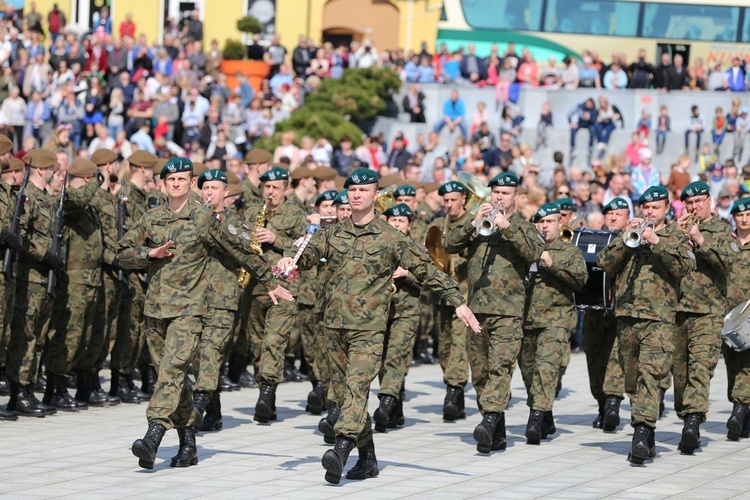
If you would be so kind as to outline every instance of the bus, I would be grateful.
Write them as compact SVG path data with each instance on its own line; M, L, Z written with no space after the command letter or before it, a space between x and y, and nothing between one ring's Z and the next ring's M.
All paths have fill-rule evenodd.
M727 67L735 54L750 61L750 2L746 0L663 0L649 1L627 0L443 0L443 8L438 26L437 45L445 44L450 52L474 43L477 55L489 56L491 45L497 45L502 56L509 43L514 43L518 54L526 46L538 62L554 55L559 61L566 56L579 57L585 50L596 50L605 61L614 53L624 53L628 61L636 60L638 49L645 48L649 61L658 62L662 53L667 52L671 55L681 53L687 62L700 57L709 69L720 63Z

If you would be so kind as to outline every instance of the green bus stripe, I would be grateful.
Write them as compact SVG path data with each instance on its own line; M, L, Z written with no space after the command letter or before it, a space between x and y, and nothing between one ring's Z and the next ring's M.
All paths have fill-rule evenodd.
M580 54L569 48L550 40L516 31L502 30L468 30L438 29L437 38L441 39L504 43L514 42L518 45L528 45L546 49L553 50L580 58Z

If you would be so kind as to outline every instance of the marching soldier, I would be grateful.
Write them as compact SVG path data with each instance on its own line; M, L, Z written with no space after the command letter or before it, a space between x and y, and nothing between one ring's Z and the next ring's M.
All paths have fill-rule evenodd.
M277 285L265 260L253 252L245 243L245 234L232 234L221 213L214 214L201 204L189 203L190 190L195 180L192 174L192 162L185 158L171 158L159 173L166 185L167 203L146 212L119 242L118 258L124 269L149 269L149 282L144 313L147 319L147 340L151 356L160 373L147 411L148 429L143 439L136 440L132 446L132 453L139 458L139 466L152 469L160 441L168 428L177 428L180 441L179 451L170 464L175 467L187 467L198 463L193 426L194 416L192 396L186 385L186 371L196 356L202 328L202 318L207 312L206 302L208 282L204 277L213 247L220 249L245 265L268 290L271 301L292 299L288 291Z
M631 425L635 428L629 459L631 463L642 464L646 459L655 457L655 440L654 431L658 417L660 396L659 383L669 373L673 348L672 342L679 281L695 268L695 257L685 239L673 225L665 225L664 219L669 206L668 190L661 186L649 187L638 200L644 218L632 220L629 227L640 232L641 244L632 248L626 245L624 237L629 235L628 231L613 241L598 254L597 263L605 272L629 278L616 280L616 301L615 306L620 354L625 380L625 390L631 397Z
M265 199L262 192L261 182L260 177L266 173L270 168L270 162L272 158L270 153L261 149L251 149L245 156L244 162L245 170L245 178L242 183L244 194L243 198L246 205L251 207L263 205Z
M480 331L479 324L458 291L458 285L433 266L419 247L376 215L374 209L378 178L372 170L361 168L354 171L345 182L352 210L352 218L318 232L299 261L300 270L310 269L325 257L329 275L323 324L327 329L329 364L332 386L341 411L336 426L336 446L324 454L322 461L328 483L338 484L350 453L356 445L359 451L359 461L347 474L348 479L364 479L379 475L367 405L370 384L379 371L383 349L383 341L392 276L399 266L415 275L420 282L435 290L442 290L446 299L456 306L456 313L476 332ZM294 267L293 259L285 256L278 264L283 272Z
M496 175L488 184L492 191L491 203L486 203L481 206L475 218L455 227L448 234L446 251L457 254L467 248L469 275L469 302L483 327L481 334L469 336L468 351L473 384L477 392L479 408L483 415L483 420L474 430L474 437L477 442L477 449L481 454L506 448L505 414L510 396L510 384L513 370L520 351L523 336L522 323L524 303L524 282L530 266L540 258L544 246L535 227L516 211L515 201L518 195L519 178L514 174L509 172ZM486 236L477 233L483 222L491 222L493 233Z
M728 439L736 441L741 437L746 438L750 436L750 350L736 351L724 343L722 349L727 370L728 386L728 399L734 406L726 425L728 430L727 435ZM750 281L745 278L750 275L750 197L745 197L734 203L730 212L736 226L735 240L729 245L739 250L739 255L734 264L733 275L745 279L734 279L728 282L728 308L746 304L750 296Z
M310 204L311 198L317 195L316 182L313 176L313 171L305 166L300 166L291 173L291 183L292 191L288 197L288 202L298 207L306 214L311 213Z
M531 268L526 297L522 350L519 363L528 395L529 417L526 430L527 444L537 444L555 431L555 425L552 410L561 367L570 335L577 322L577 313L574 307L573 293L583 287L588 279L588 272L583 256L578 248L560 239L561 219L559 204L545 202L534 215L534 223L545 241L546 247L537 263Z
M739 250L731 235L731 228L717 215L711 213L712 201L707 184L699 181L691 183L683 189L680 198L685 204L685 209L676 223L686 232L693 244L697 267L680 283L677 307L676 327L673 338L674 348L672 371L674 383L675 407L678 416L685 422L679 447L683 454L692 454L700 445L699 425L706 420L710 382L721 352L721 332L727 301L727 278Z

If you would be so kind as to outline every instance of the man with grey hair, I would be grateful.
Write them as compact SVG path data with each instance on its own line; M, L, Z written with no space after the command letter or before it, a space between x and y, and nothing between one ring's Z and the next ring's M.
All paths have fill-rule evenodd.
M604 215L599 211L597 212L591 212L586 215L586 228L593 230L602 230L604 225Z

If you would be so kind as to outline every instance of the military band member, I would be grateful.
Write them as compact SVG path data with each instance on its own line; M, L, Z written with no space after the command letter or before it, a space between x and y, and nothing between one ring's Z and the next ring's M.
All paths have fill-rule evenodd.
M470 336L467 346L473 384L477 392L479 408L483 415L483 421L473 430L479 453L501 450L506 447L505 410L508 406L512 373L520 351L523 336L522 323L525 291L524 282L530 266L540 258L544 245L535 227L516 211L515 201L518 195L519 178L514 174L509 172L496 175L488 184L492 192L491 203L482 204L475 218L455 227L448 233L446 251L456 253L467 250L469 272L469 303L482 325L482 333ZM481 236L478 231L491 214L494 232L487 236Z
M435 268L418 245L375 215L374 204L378 192L376 172L362 168L353 171L345 183L352 208L352 217L317 233L298 263L302 273L325 258L329 285L324 289L326 305L322 322L327 329L329 367L332 385L340 410L340 416L335 426L336 436L335 447L325 453L322 460L326 481L338 484L350 453L356 445L359 451L359 461L347 474L348 479L362 479L377 476L378 469L367 406L370 384L379 371L383 349L384 332L393 274L399 266L415 275L420 282L435 290L442 290L446 299L456 306L456 313L475 331L480 331L479 325L458 291L458 285ZM293 267L292 257L284 257L277 265L284 271Z
M262 191L260 177L266 173L270 168L270 162L272 158L270 153L261 149L251 149L245 156L244 162L245 170L245 177L241 185L244 190L243 198L247 206L263 205L264 197Z
M631 425L635 428L629 459L631 463L642 464L646 459L655 457L655 440L654 431L658 417L660 397L659 384L668 374L671 367L673 333L679 281L695 268L695 257L680 230L671 225L665 225L664 219L669 206L668 190L661 186L649 187L638 200L644 217L631 220L630 228L640 231L641 244L633 248L626 245L624 237L618 237L598 254L597 263L605 272L629 278L616 280L615 306L620 354L625 380L625 390L631 397Z
M311 202L316 200L310 198L317 198L316 180L313 176L313 171L305 166L300 166L291 173L291 185L292 191L289 195L287 201L301 209L306 214L311 213Z
M727 435L728 439L736 441L741 437L746 438L750 436L750 350L738 352L724 344L722 348L727 371L728 385L728 397L733 406L733 410L726 424L728 430ZM732 274L741 279L733 279L728 281L728 310L732 309L739 305L746 304L750 297L750 282L747 278L750 274L750 197L746 197L735 202L730 211L736 226L735 238L731 244L739 250L739 255L734 264Z
M223 220L223 214L214 214L201 204L189 203L190 190L195 180L192 174L192 162L185 158L171 158L159 173L166 183L167 203L146 212L119 242L118 258L124 269L149 269L149 282L144 313L147 319L147 339L151 356L158 369L158 379L147 411L148 429L143 439L136 440L131 447L142 468L153 468L157 450L166 430L176 427L180 438L180 449L170 464L178 468L197 464L197 452L192 425L194 418L192 395L186 385L186 371L196 356L202 327L202 318L207 312L206 298L208 283L204 275L213 248L220 249L245 265L268 290L271 301L292 299L287 290L277 285L266 262L249 248L243 236L233 234Z
M680 198L685 204L685 209L676 224L687 233L693 244L697 267L680 283L678 296L676 324L673 338L674 348L672 371L674 385L675 407L678 416L685 422L679 447L683 454L692 454L700 445L699 425L706 420L710 382L720 355L722 342L720 334L726 309L728 277L739 249L731 235L731 227L717 215L711 213L712 201L707 183L698 181L690 184L683 189ZM689 217L694 222L688 227Z

